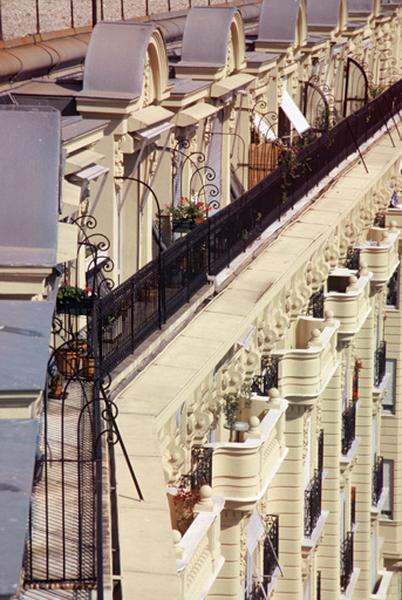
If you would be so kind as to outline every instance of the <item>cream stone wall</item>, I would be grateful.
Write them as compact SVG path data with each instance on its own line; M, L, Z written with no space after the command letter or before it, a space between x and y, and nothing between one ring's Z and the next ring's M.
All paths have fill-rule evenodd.
M225 393L237 389L259 371L259 357L280 350L286 354L286 347L297 339L295 325L297 317L305 310L310 294L324 283L329 272L344 261L347 249L365 238L377 212L386 208L389 201L388 184L399 169L401 145L395 150L387 137L382 137L367 154L368 176L357 163L311 206L296 217L266 249L193 319L165 350L117 398L126 427L135 428L146 412L151 420L165 474L158 486L174 485L189 468L192 444L208 443L211 429L218 436L223 435L222 401ZM355 533L355 567L349 590L355 600L367 600L371 593L370 533L378 530L378 514L372 511L371 493L372 463L371 431L373 414L379 418L378 404L381 394L373 395L374 311L383 310L382 284L371 283L362 266L362 318L356 321L353 331L347 331L347 320L339 324L339 339L335 371L326 363L327 379L319 377L318 398L298 403L295 397L289 397L290 405L286 413L285 442L288 451L283 463L273 475L267 491L257 506L263 514L279 514L279 559L284 577L275 577L271 598L301 598L308 578L311 582L311 599L315 599L316 571L321 571L322 594L340 598L338 565L334 568L334 556L338 555L341 544L339 505L340 492L344 490L346 500L344 533L349 531L351 485L357 486L357 529ZM229 494L221 518L220 544L225 562L208 597L220 600L242 596L250 508L238 510ZM317 431L324 429L324 471L322 515L311 539L305 539L303 534L304 478L303 458L306 454L306 415L312 416L310 476L317 465ZM345 376L351 381L354 356L364 362L359 381L360 398L357 415L357 439L351 455L346 459L340 454L341 393ZM186 419L176 434L175 415L184 402ZM235 343L251 325L246 350ZM135 452L130 454L144 477L141 455ZM380 550L376 568L380 577L383 558ZM389 575L383 573L381 581L387 590ZM224 467L223 462L214 476L217 482ZM306 375L305 367L299 369L300 382ZM214 366L222 361L224 366L214 373ZM393 247L385 244L391 261ZM135 519L136 507L132 505L130 518ZM131 577L129 568L124 577L128 583ZM367 298L367 286L371 286L369 305ZM124 542L121 551L129 559ZM227 474L232 472L228 457ZM346 356L349 351L348 370Z

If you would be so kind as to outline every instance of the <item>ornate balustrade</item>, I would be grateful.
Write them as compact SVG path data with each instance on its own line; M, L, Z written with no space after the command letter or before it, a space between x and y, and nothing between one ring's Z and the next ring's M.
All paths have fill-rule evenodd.
M332 319L326 320L303 317L298 319L295 335L295 348L275 352L275 356L279 358L279 390L282 396L287 397L299 398L304 401L314 399L322 392L338 366L337 352L336 350L338 322Z
M178 531L174 531L174 539L177 559L176 564L181 582L181 600L189 598L201 598L210 590L205 590L205 584L209 581L209 588L213 584L223 564L224 559L221 553L220 536L220 514L224 506L224 498L210 496L208 491L208 495L195 508L196 514L195 518L182 537Z
M372 283L376 285L384 285L390 278L399 264L398 247L399 230L396 228L388 229L384 229L380 227L370 227L368 232L366 241L359 245L360 253L360 264L363 263L372 274Z
M343 337L347 338L351 337L357 333L360 329L370 311L370 285L371 273L357 277L356 273L344 268L338 268L331 272L328 278L328 291L325 295L325 308L333 312L334 318L338 320L340 324L338 333Z
M270 482L278 470L287 453L284 436L285 414L288 405L287 401L276 396L272 391L269 405L264 399L253 399L251 403L248 430L244 435L244 441L232 442L217 442L206 446L213 449L212 470L212 485L215 492L225 497L226 500L241 504L244 509L247 505L252 506L265 492ZM261 415L261 421L256 415Z

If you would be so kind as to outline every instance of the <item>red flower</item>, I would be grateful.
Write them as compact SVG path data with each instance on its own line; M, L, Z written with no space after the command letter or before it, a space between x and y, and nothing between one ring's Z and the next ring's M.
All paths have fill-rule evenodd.
M204 220L203 218L197 217L199 218L194 218L194 222L197 224L199 224L203 222Z
M197 201L196 206L202 208L200 207L204 207L204 202L200 202L202 201L198 202Z
M84 290L85 295L87 296L91 296L93 292L92 288L90 287L86 287Z

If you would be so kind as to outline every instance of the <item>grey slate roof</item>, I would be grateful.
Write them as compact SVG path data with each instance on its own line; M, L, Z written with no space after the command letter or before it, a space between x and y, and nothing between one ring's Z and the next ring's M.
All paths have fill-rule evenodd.
M39 424L34 420L0 420L0 598L12 598L17 591L20 583L28 518Z
M61 137L60 114L52 108L42 107L40 109L10 106L0 106L0 179L1 183L0 204L0 266L41 266L50 267L56 265L57 229L60 167Z
M69 141L81 136L89 132L105 128L109 124L108 120L89 119L85 119L79 116L70 116L62 117L62 138L63 142Z
M205 65L218 68L224 66L226 62L227 46L227 42L233 17L236 12L236 8L194 7L188 13L183 35L181 65L195 65L193 64Z
M366 12L370 13L373 9L373 0L348 0L348 10L351 12Z
M295 39L296 24L299 10L300 0L263 0L261 7L258 35L260 41L288 42L292 44Z
M22 391L38 391L43 390L49 354L49 344L51 325L54 306L52 302L41 302L0 300L0 393L11 391L15 392Z
M89 44L85 64L82 95L100 95L96 92L117 94L134 99L141 95L143 83L143 76L147 50L149 42L154 30L154 26L130 22L99 22L94 29Z
M319 25L336 27L338 21L340 0L308 0L307 9L307 19L309 25Z

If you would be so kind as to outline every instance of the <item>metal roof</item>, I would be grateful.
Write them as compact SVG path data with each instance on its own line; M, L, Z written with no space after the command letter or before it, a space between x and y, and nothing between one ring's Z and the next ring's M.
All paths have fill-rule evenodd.
M350 12L365 12L369 13L373 11L374 5L374 0L348 0L348 8Z
M299 12L300 0L263 0L261 7L259 23L258 39L262 41L291 42L295 41L295 35L298 13Z
M130 22L99 22L94 29L89 44L85 64L83 86L83 96L90 92L111 92L115 94L123 94L133 98L138 98L142 92L144 70L148 46L152 35L155 29L153 25L146 25Z
M335 27L337 25L339 16L339 5L341 0L308 0L307 13L307 20L310 25L319 25Z
M41 266L50 267L56 265L57 230L59 195L61 140L61 130L60 115L55 109L48 107L33 108L10 106L0 106L0 175L1 185L0 218L0 266Z
M40 302L0 300L0 393L24 391L39 391L43 389L45 381L45 377L49 355L49 342L54 306L52 302Z
M9 598L14 597L20 584L32 486L39 425L36 420L0 420L0 583L0 598Z
M195 7L189 11L184 29L182 47L182 61L178 64L182 65L189 64L204 64L219 67L224 66L226 62L227 48L227 41L230 31L230 27L234 16L237 11L235 8Z

